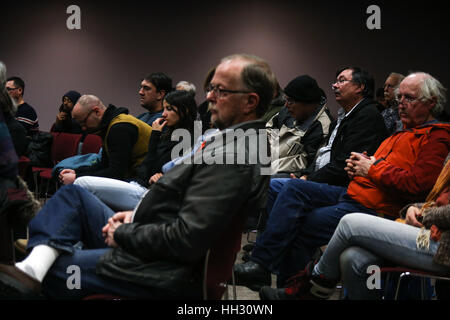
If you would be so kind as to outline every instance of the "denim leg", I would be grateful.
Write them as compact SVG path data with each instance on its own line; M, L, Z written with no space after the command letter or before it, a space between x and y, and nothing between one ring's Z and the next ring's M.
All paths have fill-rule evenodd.
M348 197L345 192L338 203L331 206L320 207L313 210L306 215L298 228L298 231L288 250L279 265L279 274L277 280L278 286L283 286L286 279L295 274L300 270L304 268L311 259L316 250L323 245L327 245L334 233L342 217L349 213L358 212L364 212L370 214L376 214L373 210L366 208Z
M103 249L75 250L73 254L62 253L52 266L44 279L42 284L44 293L48 298L55 299L80 299L89 295L96 294L109 294L131 298L147 299L156 298L172 299L176 298L174 294L160 289L145 287L129 282L111 278L96 274L96 265L101 256L107 252L111 248L101 248Z
M86 176L75 179L74 184L82 187L90 191L104 203L116 211L134 210L142 197L148 189L141 186L137 183L130 183L120 180L100 177Z
M268 192L266 209L268 213L270 213L275 202L279 194L286 182L287 182L291 179L289 178L272 178L270 181Z
M384 263L382 259L374 254L360 247L349 247L344 250L339 258L339 264L342 271L341 277L349 299L354 300L378 300L382 298L383 290L374 288L370 289L367 284L367 280L369 276L367 272L369 266L382 266ZM381 278L380 280L380 286L381 284Z
M57 249L63 250L70 253L73 253L75 245L81 241L85 248L102 248L106 247L102 233L102 229L114 212L88 191L76 185L68 185L59 189L47 202L44 206L32 220L29 225L29 232L30 238L28 244L28 250L40 244L48 245Z
M417 249L416 240L419 228L370 215L358 213L354 213L346 216L341 220L337 229L329 243L325 252L314 269L314 273L323 275L327 278L336 279L342 276L350 298L363 299L370 299L379 297L379 293L369 292L366 283L368 276L367 269L368 265L381 265L385 261L402 266L435 272L444 272L449 269L433 262L433 257L440 243L430 240L429 249Z
M310 211L317 207L328 205L336 204L341 196L346 190L346 188L297 179L289 179L285 180L275 179L271 183L271 189L273 193L279 190L276 200L269 215L264 232L257 238L255 246L252 253L251 260L256 262L264 266L273 272L277 274L277 266L296 235L302 220L306 216L308 216Z

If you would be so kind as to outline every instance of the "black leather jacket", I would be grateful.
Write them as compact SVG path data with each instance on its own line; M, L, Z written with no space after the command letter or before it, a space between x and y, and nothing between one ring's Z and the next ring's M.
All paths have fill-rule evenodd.
M201 165L194 159L191 164L181 164L174 167L161 178L156 184L152 185L136 210L133 223L121 225L116 231L114 238L120 247L109 251L102 257L97 265L97 273L110 277L148 286L179 292L183 290L192 290L199 294L201 288L202 266L207 251L220 237L235 215L253 214L265 206L270 175L261 175L261 163L255 164L246 157L245 164L205 164L212 159L207 156ZM223 155L234 157L238 155L234 143L223 144L218 136L222 137L226 134L222 131L210 138L202 151L214 149L213 156L219 158ZM251 121L236 126L229 129L255 129L252 137L258 137L259 129L265 133L265 123L261 121ZM256 143L245 143L238 139L237 143L240 147L244 145L247 156ZM198 160L203 152L196 152L194 157Z

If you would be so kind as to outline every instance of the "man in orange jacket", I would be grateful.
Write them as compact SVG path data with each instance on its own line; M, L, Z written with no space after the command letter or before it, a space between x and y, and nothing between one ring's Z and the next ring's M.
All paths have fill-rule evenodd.
M412 73L402 81L397 92L400 118L403 124L403 130L397 132L383 142L372 157L364 153L350 153L345 169L352 180L347 188L297 179L290 179L279 192L270 212L265 231L258 238L249 262L235 266L236 282L257 291L262 284L270 285L270 272L278 274L278 287L283 286L286 279L305 267L317 248L327 244L342 217L348 213L359 212L379 215L393 219L398 217L398 211L407 203L423 201L436 181L450 148L450 125L438 122L435 117L443 112L445 103L445 90L438 80L427 73ZM282 234L284 238L270 236L271 224L294 215L298 217L294 234L277 230L278 235Z

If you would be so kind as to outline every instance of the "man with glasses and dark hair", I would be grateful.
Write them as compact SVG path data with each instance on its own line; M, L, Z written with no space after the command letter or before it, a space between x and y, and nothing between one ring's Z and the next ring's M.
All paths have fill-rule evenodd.
M59 175L60 182L66 185L73 183L76 178L82 176L96 176L124 180L132 177L136 174L134 170L144 159L147 153L149 140L152 128L144 122L128 114L127 108L118 108L112 105L106 107L98 97L91 95L84 95L79 98L72 111L72 118L76 120L84 132L91 133L95 133L102 137L102 156L100 162L91 166L81 167L75 170L71 169L63 169Z
M27 132L27 136L31 136L39 132L39 127L38 118L35 109L24 101L24 95L25 83L21 78L17 77L9 77L6 82L6 89L13 100L17 106L17 111L15 116L18 121L23 125Z
M374 79L368 72L358 67L346 67L337 71L335 81L331 84L336 100L341 107L338 112L338 119L330 127L331 134L326 145L318 150L316 158L307 169L299 171L301 179L285 178L272 179L269 188L267 210L269 215L264 232L258 237L249 262L234 266L237 283L258 291L262 285L270 285L271 279L270 272L278 274L278 284L283 285L285 280L298 270L298 266L309 260L317 242L325 244L333 232L339 218L345 214L357 210L363 210L360 205L351 199L345 199L338 203L339 192L344 192L350 180L345 170L347 158L354 152L373 154L380 144L389 135L373 98L374 92ZM306 245L293 241L297 238L303 240L303 229L308 227L317 232ZM304 222L305 216L315 217L323 215L322 221ZM339 209L333 210L331 205L336 205ZM318 214L311 214L318 208Z
M95 293L112 294L141 299L202 299L203 266L209 250L229 241L228 233L234 228L240 232L247 215L263 207L266 199L269 176L260 174L265 166L259 161L253 161L251 153L259 153L259 145L267 142L263 122L257 119L267 110L273 91L270 69L263 66L260 58L248 55L235 55L223 59L217 67L206 97L212 109L212 120L220 130L207 138L199 151L193 153L190 162L176 165L155 182L133 211L115 213L88 191L76 185L64 186L49 200L29 225L30 237L28 244L30 252L26 259L13 266L0 265L0 297L17 298L32 298L41 292L53 299L81 298ZM68 266L79 266L81 276L79 289L71 290L67 285L72 275L66 273ZM235 159L241 155L239 163L217 163L214 158ZM235 139L226 139L227 135L236 133ZM262 139L262 143L252 144L255 140ZM86 124L95 119L86 119Z
M172 83L172 79L164 73L160 72L156 72L148 75L141 81L139 93L141 106L149 111L141 114L137 118L143 121L151 126L155 120L162 117L163 107L163 102L164 96L168 93L173 90Z

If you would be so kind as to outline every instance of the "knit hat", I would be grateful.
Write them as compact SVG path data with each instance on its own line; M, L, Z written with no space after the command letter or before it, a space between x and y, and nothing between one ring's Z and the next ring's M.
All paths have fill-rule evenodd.
M72 90L70 91L68 91L65 95L64 93L63 98L66 97L75 105L80 97L81 97L81 94L79 92Z
M284 90L285 94L296 101L308 103L321 101L321 97L325 95L324 91L318 86L316 80L307 75L302 75L297 77L288 83Z

